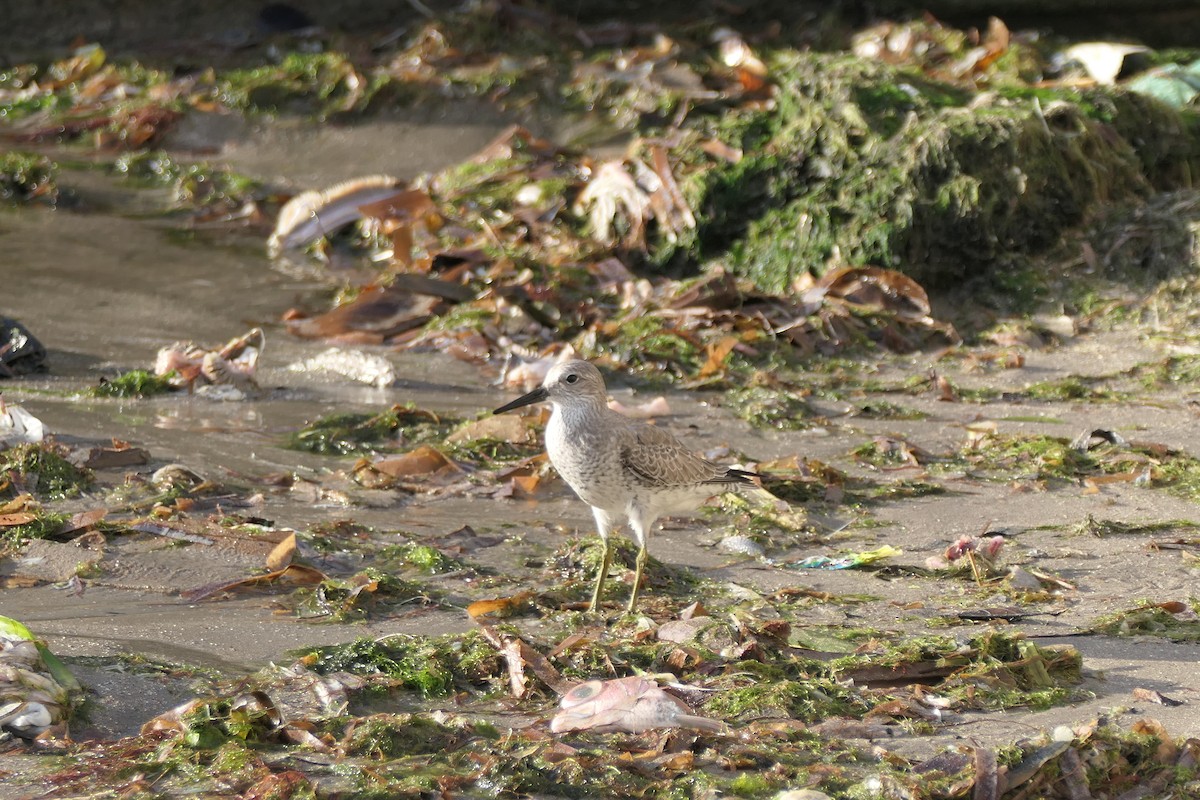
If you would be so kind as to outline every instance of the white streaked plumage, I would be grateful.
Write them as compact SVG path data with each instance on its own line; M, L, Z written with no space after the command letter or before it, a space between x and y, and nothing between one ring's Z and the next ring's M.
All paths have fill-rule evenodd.
M646 561L649 531L660 516L693 511L710 496L735 486L752 483L753 474L720 466L690 451L671 434L658 428L629 419L608 408L606 387L599 371L587 361L571 360L553 367L539 388L496 410L498 414L537 402L548 401L554 406L546 431L546 447L551 463L576 494L592 507L599 534L605 544L605 554L592 597L591 611L597 608L611 558L610 532L627 520L639 549L634 584L627 609L634 610Z

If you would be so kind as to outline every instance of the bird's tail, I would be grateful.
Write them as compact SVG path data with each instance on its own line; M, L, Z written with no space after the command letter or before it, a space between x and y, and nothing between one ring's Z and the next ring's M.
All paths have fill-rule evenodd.
M718 480L718 482L754 485L758 485L761 476L754 472L733 468L729 468Z

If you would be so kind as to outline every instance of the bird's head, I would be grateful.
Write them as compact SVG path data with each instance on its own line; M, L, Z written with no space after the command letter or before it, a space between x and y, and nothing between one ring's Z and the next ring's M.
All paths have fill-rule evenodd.
M561 407L573 408L598 404L602 406L606 403L607 395L604 381L597 368L585 360L570 360L554 366L548 373L543 382L542 386L497 409L492 413L499 414L538 402L549 401Z

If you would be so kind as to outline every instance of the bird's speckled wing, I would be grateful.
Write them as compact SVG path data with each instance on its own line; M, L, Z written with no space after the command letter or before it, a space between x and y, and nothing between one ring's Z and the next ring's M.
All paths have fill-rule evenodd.
M728 470L690 451L669 433L653 426L642 425L635 428L630 428L621 445L621 459L623 467L647 485L665 487L694 485L711 482L739 482L740 479L727 475Z

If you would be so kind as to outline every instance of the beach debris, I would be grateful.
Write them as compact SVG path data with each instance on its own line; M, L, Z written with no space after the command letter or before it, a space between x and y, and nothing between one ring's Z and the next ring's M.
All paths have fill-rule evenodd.
M1134 698L1142 701L1149 702L1168 707L1176 707L1184 704L1185 702L1165 695L1156 690L1139 687L1135 687L1131 693Z
M395 368L386 357L357 350L349 350L333 347L316 355L288 365L287 369L292 372L303 373L322 373L344 377L356 382L382 388L395 384L397 379Z
M608 401L609 408L625 416L636 419L649 419L662 416L667 416L672 413L667 399L661 395L645 402L634 405L626 405L615 398Z
M1094 41L1074 44L1062 51L1060 55L1061 60L1067 63L1074 62L1080 65L1090 78L1100 85L1113 85L1122 71L1129 56L1151 52L1148 47L1126 43Z
M873 550L850 553L844 556L837 557L821 556L812 556L792 563L789 565L796 568L841 570L859 568L872 565L882 560L902 555L903 551L890 545L884 545Z
M78 466L93 470L100 469L110 469L148 464L150 460L149 450L134 446L122 440L114 438L110 444L78 449L72 452L68 457L70 461Z
M968 564L977 583L996 576L1002 551L1006 542L1002 535L984 536L963 535L948 546L943 554L929 557L924 564L928 569L941 570L949 569L960 562Z
M302 248L363 217L362 207L395 196L403 183L397 179L387 175L374 175L348 180L322 190L309 190L296 195L281 208L275 228L268 240L268 254L275 258L286 250Z
M39 419L27 411L20 405L6 403L0 395L0 448L5 448L20 444L35 444L43 441L45 437L45 426Z
M0 378L10 377L39 372L44 372L48 369L47 362L47 351L41 343L21 322L0 315Z
M255 327L245 334L230 341L218 349L207 348L191 342L177 342L159 350L154 367L154 374L168 377L172 387L193 389L198 385L230 386L242 392L249 393L258 389L255 377L256 368L265 344L265 335L261 329Z
M611 732L640 733L650 729L683 727L708 732L722 732L726 727L723 722L696 715L683 700L667 692L654 681L642 676L631 676L617 679L588 681L574 687L561 698L559 711L550 721L550 730L555 733L588 730Z
M314 317L290 316L284 321L288 332L300 338L325 340L342 344L375 345L388 343L394 337L423 325L445 310L446 304L442 298L413 292L398 286L375 286L364 287L350 300Z
M9 617L0 616L0 741L12 736L24 739L35 739L47 734L62 738L67 733L66 724L76 702L81 699L81 687L65 665L21 623Z
M570 345L558 349L552 354L526 358L513 353L506 360L497 384L505 388L523 391L529 391L541 385L549 371L555 366L578 357L576 351Z
M421 478L437 478L444 481L455 478L463 472L463 468L437 448L427 444L423 444L408 452L393 456L387 456L375 460L361 459L351 470L355 481L368 488L379 489L397 486L403 487L410 480Z

